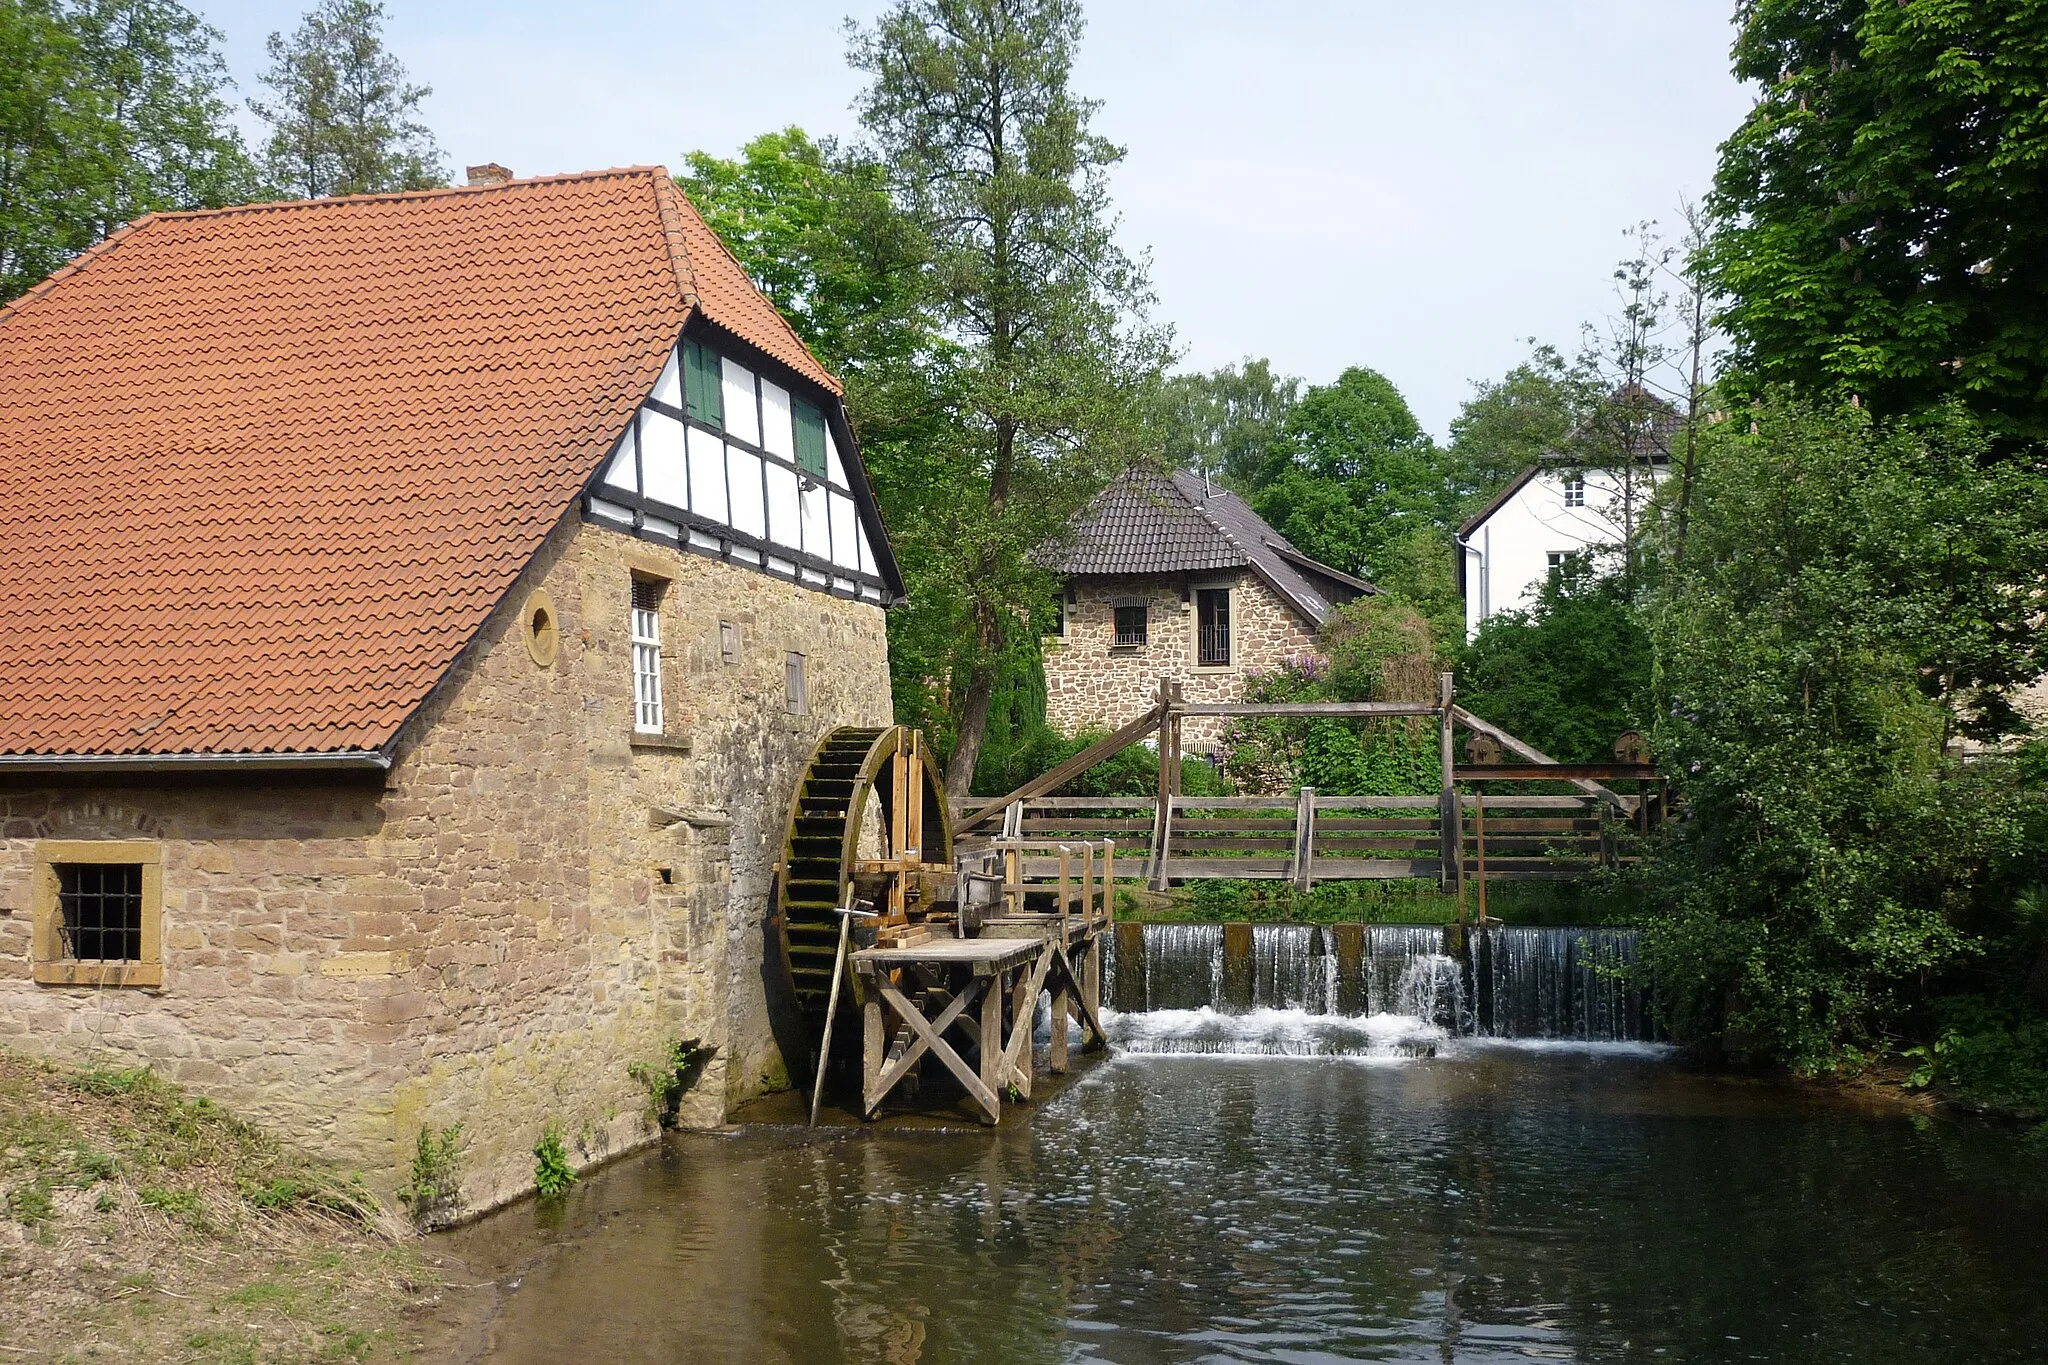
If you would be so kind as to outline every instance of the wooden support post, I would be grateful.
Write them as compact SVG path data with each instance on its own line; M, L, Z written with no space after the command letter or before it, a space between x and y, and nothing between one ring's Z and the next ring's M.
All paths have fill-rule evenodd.
M1486 879L1484 813L1486 803L1483 793L1478 799L1475 809L1476 823L1477 889L1478 918L1481 926L1487 924L1487 900Z
M1085 841L1082 845L1082 868L1079 901L1077 907L1080 922L1085 930L1094 920L1094 909L1095 843ZM1071 947L1067 926L1063 921L1062 930L1062 948Z
M1293 867L1293 881L1297 890L1304 893L1311 890L1315 815L1315 789L1304 785L1299 791L1297 807Z
M874 1118L880 1100L870 1103L866 1097L872 1094L883 1069L886 1036L883 1001L872 970L863 970L863 1063L861 1116L865 1119Z
M1001 1089L1003 1085L1003 1029L1004 995L1002 973L997 971L982 998L981 1036L979 1049L980 1081L985 1090L994 1098L992 1107L988 1099L983 1100L984 1108L989 1110L985 1120L992 1125L999 1122Z
M1180 718L1176 708L1180 700L1180 687L1176 680L1162 676L1160 683L1158 744L1158 805L1154 827L1151 886L1154 891L1163 892L1168 889L1168 850L1171 840L1174 798L1179 794L1179 750Z
M1455 785L1453 698L1453 675L1447 672L1439 675L1440 759L1441 763L1440 824L1440 885L1447 891L1454 891L1459 895L1462 909L1463 884L1462 847L1462 807Z
M1102 922L1105 927L1113 923L1115 910L1115 892L1114 863L1116 843L1113 838L1103 840L1104 855L1102 880L1103 898L1103 909Z
M1084 1018L1099 1018L1101 1008L1102 962L1103 947L1108 930L1103 933L1091 935L1085 948L1080 996ZM1098 1047L1104 1045L1100 1039L1095 1039L1093 1045ZM1088 1044L1084 1038L1084 1051Z
M1050 1016L1050 1039L1048 1067L1051 1074L1064 1074L1068 1065L1069 1040L1068 1033L1073 984L1068 973L1062 973L1052 984ZM1087 918L1084 912L1083 927L1083 944L1091 941ZM1064 954L1070 947L1063 930L1060 951ZM1086 881L1084 870L1084 898Z

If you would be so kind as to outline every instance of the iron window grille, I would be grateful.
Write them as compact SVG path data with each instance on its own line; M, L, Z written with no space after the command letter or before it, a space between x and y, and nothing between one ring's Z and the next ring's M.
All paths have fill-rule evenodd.
M141 961L142 955L143 867L137 863L61 863L56 865L60 926L65 956L77 961Z
M1574 474L1566 477L1563 484L1563 503L1566 508L1580 508L1585 506L1586 481L1583 474Z
M1141 647L1148 643L1147 607L1142 604L1116 606L1114 619L1115 629L1114 643L1118 647Z
M661 734L664 728L661 670L661 650L659 608L664 586L659 581L635 578L633 582L630 618L635 700L634 728L636 733Z
M1231 661L1230 593L1228 589L1204 589L1197 592L1198 622L1198 664L1202 666L1228 666Z

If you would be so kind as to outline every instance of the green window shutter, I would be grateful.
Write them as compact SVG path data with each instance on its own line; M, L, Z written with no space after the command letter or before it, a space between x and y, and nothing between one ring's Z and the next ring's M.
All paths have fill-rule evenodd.
M720 359L716 353L695 340L685 340L685 373L687 412L690 417L714 426L723 427L722 378Z
M796 457L799 468L807 474L823 480L826 476L826 449L824 417L815 406L797 399L792 404Z

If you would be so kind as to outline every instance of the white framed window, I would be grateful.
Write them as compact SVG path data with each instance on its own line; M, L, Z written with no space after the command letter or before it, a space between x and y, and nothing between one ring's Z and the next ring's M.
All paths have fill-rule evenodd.
M1582 472L1565 476L1563 483L1563 505L1568 508L1580 508L1585 506L1586 481Z
M632 581L630 624L634 689L634 732L644 734L661 734L664 727L659 606L666 584L658 580L635 577Z
M1567 561L1568 551L1551 551L1546 553L1547 569L1548 578L1551 583L1557 583L1561 578Z

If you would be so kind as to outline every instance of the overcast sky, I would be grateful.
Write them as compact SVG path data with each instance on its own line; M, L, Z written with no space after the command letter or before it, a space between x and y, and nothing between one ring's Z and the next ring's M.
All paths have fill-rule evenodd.
M1726 68L1733 0L1478 0L1462 3L1095 0L1074 83L1103 104L1097 128L1129 149L1113 181L1127 246L1152 253L1159 317L1174 326L1187 368L1206 369L1250 355L1319 383L1358 363L1392 377L1426 426L1442 435L1476 379L1499 375L1525 353L1528 336L1575 348L1579 324L1612 311L1612 272L1626 226L1646 217L1672 225L1678 203L1709 186L1716 149L1750 102ZM698 0L514 0L493 4L388 0L390 45L433 93L425 113L454 167L493 159L524 175L654 162L676 167L691 148L729 154L753 134L790 124L849 138L859 77L844 64L843 18L871 18L880 0L709 5ZM267 32L295 27L302 5L200 0L195 6L226 34L229 62L245 96L255 90Z

